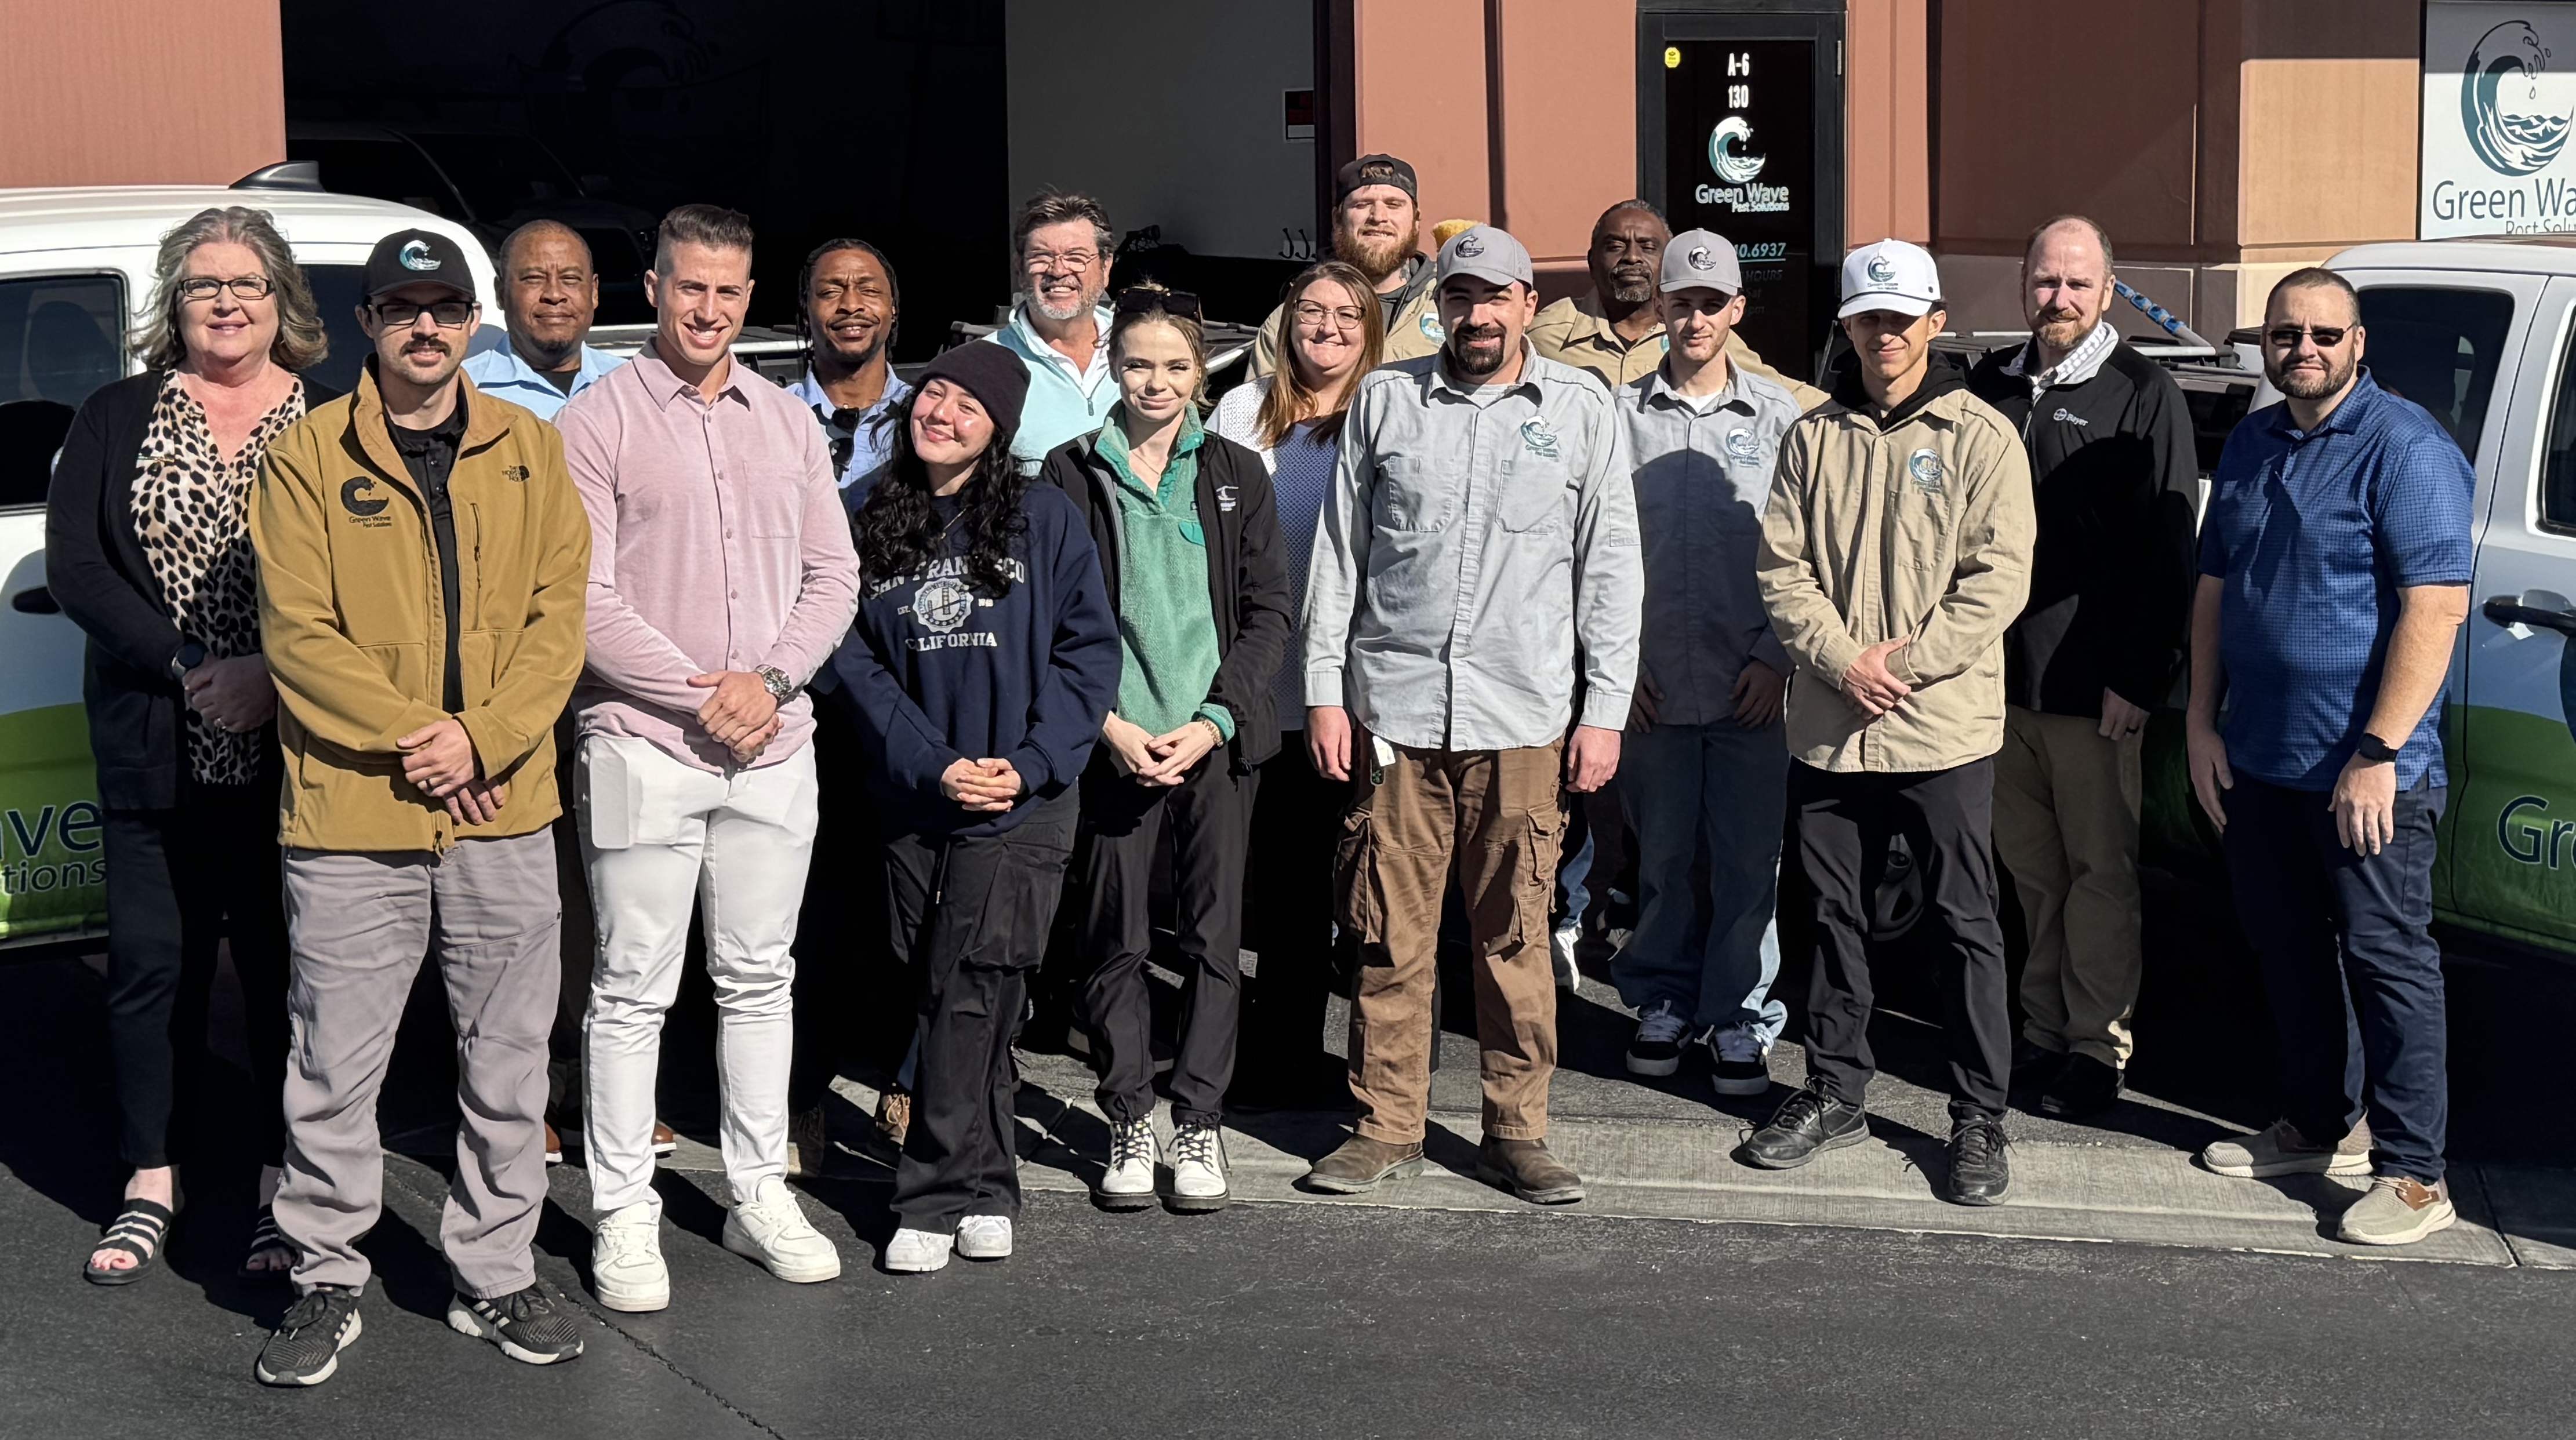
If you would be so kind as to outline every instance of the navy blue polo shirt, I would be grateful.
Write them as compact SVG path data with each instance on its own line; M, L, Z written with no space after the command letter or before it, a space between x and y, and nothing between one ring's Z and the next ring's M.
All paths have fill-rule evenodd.
M2316 430L2296 430L2287 403L2253 413L2230 436L2217 470L2201 534L2199 570L2225 582L2220 630L2229 711L2223 728L2231 769L2280 786L2329 791L2366 728L2377 694L2403 588L2471 582L2474 473L2456 442L2422 407L2380 388L2364 366L2351 392ZM2446 785L2435 703L2402 744L2396 779L2402 792L2429 774L2434 785Z

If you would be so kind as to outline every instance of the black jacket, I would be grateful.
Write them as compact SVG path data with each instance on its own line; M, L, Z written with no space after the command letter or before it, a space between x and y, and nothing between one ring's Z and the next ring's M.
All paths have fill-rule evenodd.
M84 693L101 802L110 809L162 809L177 806L185 767L184 696L167 670L183 641L133 526L131 502L138 457L165 373L155 370L129 377L94 391L75 416L56 462L47 497L46 586L64 613L86 633ZM260 783L273 783L281 766L272 726L262 730L265 761ZM304 382L308 410L338 396L308 377Z
M1229 756L1235 773L1245 773L1277 754L1281 736L1272 693L1292 625L1291 596L1269 474L1256 453L1212 433L1205 433L1197 452L1197 511L1209 537L1209 591L1221 658L1206 699L1225 707L1236 724ZM1110 609L1120 608L1121 540L1115 470L1096 448L1097 435L1084 435L1063 443L1047 456L1040 475L1063 489L1083 515L1098 551Z
M2124 343L2118 343L2092 376L2075 385L2048 388L2035 402L2027 378L2006 372L2020 348L1990 354L1970 373L1969 388L2019 427L2031 459L2037 527L2029 600L2005 638L2008 703L2049 714L2098 718L2105 687L2144 710L2164 704L2183 653L2195 576L2194 537L2198 468L2194 424L2186 401L2171 375Z

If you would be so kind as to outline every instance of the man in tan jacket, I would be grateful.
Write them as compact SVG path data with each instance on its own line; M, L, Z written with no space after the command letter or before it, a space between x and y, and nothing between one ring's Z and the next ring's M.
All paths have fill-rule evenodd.
M2003 1130L2010 1038L2004 953L1990 840L1994 756L2003 745L2004 631L2024 607L2036 526L2026 453L2010 422L1966 390L1962 371L1930 350L1946 316L1935 262L1918 247L1892 239L1856 250L1843 264L1841 322L1855 350L1856 373L1784 437L1765 514L1757 580L1775 633L1795 665L1786 718L1799 855L1814 898L1807 1054L1809 1080L1743 1148L1751 1164L1781 1170L1867 1138L1865 1091L1875 1069L1866 1031L1871 1012L1868 940L1873 899L1891 836L1904 835L1923 880L1924 917L1937 948L1954 1122L1942 1198L1968 1206L2000 1203L2010 1185Z
M371 1268L356 1246L381 1212L382 1160L374 1107L406 999L425 953L435 954L459 1038L459 1159L439 1234L455 1282L448 1323L532 1364L578 1356L581 1328L536 1285L531 1246L543 1197L547 1040L557 999L559 902L550 825L558 813L553 728L582 664L590 530L553 429L522 408L479 391L458 372L479 311L465 254L443 234L408 230L385 238L368 262L360 325L375 344L353 394L319 408L269 447L251 508L265 651L279 691L286 773L280 819L292 961L286 1167L275 1219L300 1256L292 1278L300 1295L262 1351L255 1374L269 1385L318 1385L360 1330L357 1306Z

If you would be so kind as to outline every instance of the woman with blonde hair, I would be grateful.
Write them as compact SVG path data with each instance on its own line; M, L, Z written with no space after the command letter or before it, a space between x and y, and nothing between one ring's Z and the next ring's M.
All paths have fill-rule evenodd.
M1332 912L1331 858L1350 790L1317 774L1303 746L1302 611L1311 546L1338 454L1341 427L1359 378L1379 365L1384 341L1382 308L1365 276L1345 263L1325 262L1302 272L1288 289L1288 360L1276 373L1240 384L1219 400L1209 428L1258 452L1271 472L1294 622L1272 693L1285 743L1262 768L1250 837L1244 923L1245 945L1262 959L1244 994L1239 1099L1276 1105L1325 1100L1338 1106L1347 1092L1339 1065L1320 1043L1331 974Z
M273 722L277 696L261 651L247 504L267 446L333 393L298 376L325 356L324 331L306 280L268 213L239 206L204 210L162 238L147 317L131 339L144 371L96 391L76 415L55 467L47 521L47 587L87 637L87 715L100 792L109 920L107 994L109 1052L122 1116L122 1157L133 1168L118 1215L84 1261L85 1278L102 1285L131 1284L155 1264L183 1202L174 1166L203 1086L209 995L221 936L242 986L255 1108L249 1120L261 1163L256 1220L241 1274L282 1279L295 1261L270 1212L283 1162L282 1094L287 1056L286 949L277 836L281 757ZM202 1142L185 1146L192 1158L214 1160Z

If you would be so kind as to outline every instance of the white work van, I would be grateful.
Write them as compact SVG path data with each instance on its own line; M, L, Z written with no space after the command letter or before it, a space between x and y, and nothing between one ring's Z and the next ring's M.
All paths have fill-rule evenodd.
M368 348L355 320L364 262L377 239L412 226L447 234L465 251L490 321L497 292L481 243L460 225L402 205L302 190L245 186L71 188L0 191L0 598L0 827L0 946L69 938L103 925L105 908L98 805L81 693L83 636L60 612L45 586L44 509L54 456L79 405L97 388L139 369L127 340L148 302L158 244L165 233L206 208L241 205L269 211L311 283L331 344L328 358L308 374L338 390L350 388Z

